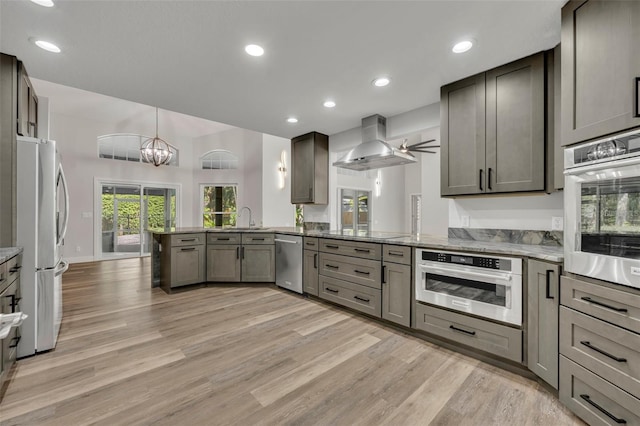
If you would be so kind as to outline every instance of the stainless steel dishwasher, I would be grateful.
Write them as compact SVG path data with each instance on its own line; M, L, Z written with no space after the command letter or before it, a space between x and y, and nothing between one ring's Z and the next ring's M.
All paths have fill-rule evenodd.
M276 285L283 288L302 294L302 271L303 255L302 236L297 236L277 234L275 239L276 253Z

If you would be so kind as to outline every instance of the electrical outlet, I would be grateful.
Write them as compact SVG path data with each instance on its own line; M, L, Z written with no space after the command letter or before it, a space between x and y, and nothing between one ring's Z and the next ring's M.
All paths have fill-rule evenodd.
M551 230L556 231L562 231L563 229L563 217L552 217L551 228Z
M465 215L461 216L461 226L464 227L469 227L470 225L470 218L468 215Z

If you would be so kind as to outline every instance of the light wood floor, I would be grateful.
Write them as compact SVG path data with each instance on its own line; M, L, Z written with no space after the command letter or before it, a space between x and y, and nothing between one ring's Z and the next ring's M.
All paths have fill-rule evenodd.
M232 424L360 425L557 425L582 424L537 383L333 307L269 286L231 286L202 288L170 295L150 287L149 259L132 259L73 265L64 276L64 318L56 351L18 361L0 408L0 424L107 425L129 424L206 425Z

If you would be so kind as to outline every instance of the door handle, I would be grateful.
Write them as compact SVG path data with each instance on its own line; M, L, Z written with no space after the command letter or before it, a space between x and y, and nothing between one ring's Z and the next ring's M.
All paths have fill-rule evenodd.
M192 248L183 248L180 250L184 252L187 251L193 251L197 249L194 247L190 247Z
M554 299L554 297L550 295L550 290L551 274L555 271L551 270L547 270L546 273L546 298L549 299Z
M607 308L608 309L618 312L624 312L624 313L628 312L628 309L624 308L617 308L601 302L594 300L589 297L585 296L584 295L581 299L590 303Z
M487 180L488 178L487 186L488 190L492 190L491 181L492 172L492 168L488 168L488 175Z
M370 302L370 299L363 298L356 295L355 297L354 295L354 299L359 300L363 302L368 303Z
M318 253L314 253L314 268L317 269L318 269Z
M591 400L589 395L585 394L581 394L580 397L595 408L602 412L604 414L615 422L619 424L625 424L628 422L624 419L616 417L598 404Z
M607 352L593 345L588 341L580 341L581 344L609 358L621 363L626 362L627 362L627 358L618 357Z
M482 179L483 175L483 170L481 169L479 169L479 190L482 191L483 191Z
M236 250L236 259L239 259L240 257L240 247L237 247Z
M367 276L370 275L370 272L366 271L354 270L354 272L358 274L367 275Z
M477 333L474 331L470 331L459 328L452 325L450 325L450 329L460 332L470 335L474 335Z
M12 268L8 271L11 273L12 273L16 272L22 268L22 266L16 266Z
M241 258L244 259L245 259L245 248L243 247L241 247Z
M386 283L386 265L383 265L382 268L382 275L381 280L383 284Z

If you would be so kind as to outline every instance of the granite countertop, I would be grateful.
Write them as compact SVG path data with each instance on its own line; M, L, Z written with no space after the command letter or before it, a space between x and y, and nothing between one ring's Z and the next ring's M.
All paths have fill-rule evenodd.
M4 248L0 248L0 263L3 263L8 260L15 256L23 251L23 247L8 247Z
M481 253L490 253L533 258L553 262L564 262L563 247L557 246L486 241L480 241L468 239L452 238L422 234L418 236L404 233L384 232L357 233L337 231L319 231L315 230L305 231L300 227L272 227L268 228L179 228L174 231L154 232L156 234L198 233L207 232L275 232L285 234L359 241L401 245L430 249L453 250Z

